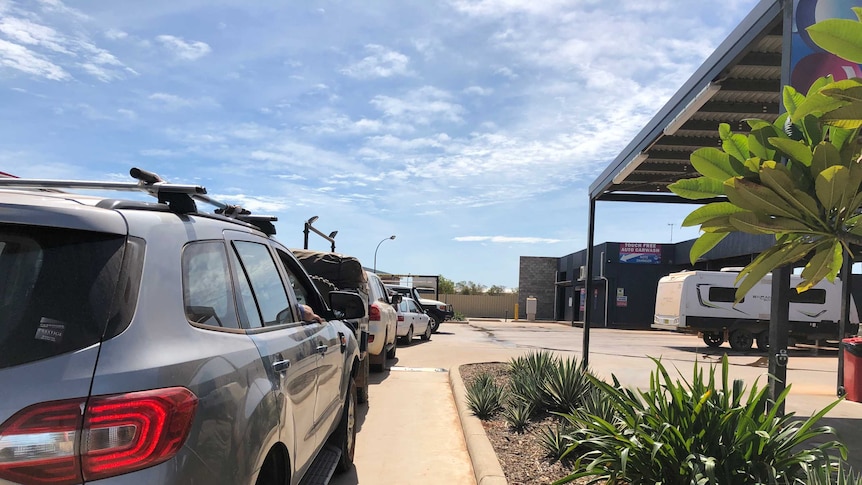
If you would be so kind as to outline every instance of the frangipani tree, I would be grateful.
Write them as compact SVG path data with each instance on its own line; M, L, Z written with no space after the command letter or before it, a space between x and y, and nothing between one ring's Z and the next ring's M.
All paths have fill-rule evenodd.
M726 196L727 202L712 202L695 210L683 221L682 226L700 226L702 233L690 251L692 264L731 233L770 234L776 237L776 244L764 251L738 274L737 302L761 279L776 268L810 257L801 274L802 281L796 288L799 293L805 291L825 278L833 282L843 263L844 249L851 254L854 246L862 246L862 168L860 130L862 126L862 79L835 81L828 77L817 80L804 95L790 86L784 86L783 100L786 111L773 123L758 119L747 120L749 134L733 133L727 124L720 125L721 148L700 148L691 155L692 166L702 175L698 178L684 179L670 185L670 190L682 197L698 200ZM853 62L862 63L862 8L853 8L859 20L833 19L822 21L808 28L811 38L824 49Z

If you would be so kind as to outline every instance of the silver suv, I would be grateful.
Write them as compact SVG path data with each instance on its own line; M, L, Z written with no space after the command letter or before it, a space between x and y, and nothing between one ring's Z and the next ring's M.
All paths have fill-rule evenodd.
M0 179L0 404L0 482L69 484L91 482L125 484L271 484L326 483L335 468L350 469L355 445L354 383L359 360L357 341L344 320L364 317L364 302L354 293L332 291L325 302L293 254L272 238L274 218L256 216L207 198L203 187L168 184L149 172L133 169L137 184ZM158 202L144 202L68 193L74 188L143 190L158 197ZM196 200L217 205L216 214L197 211Z

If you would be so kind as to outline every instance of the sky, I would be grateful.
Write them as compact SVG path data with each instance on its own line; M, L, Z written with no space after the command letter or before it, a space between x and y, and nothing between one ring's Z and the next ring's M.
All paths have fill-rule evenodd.
M304 221L318 215L313 227L326 234L336 230L336 251L358 257L366 267L399 274L433 275L490 286L518 287L519 256L563 256L586 248L590 184L753 8L757 0L726 0L720 4L682 0L375 0L360 1L146 0L0 1L0 171L30 178L130 181L129 168L140 166L171 182L203 185L213 198L278 218L276 238L289 247L302 247ZM697 229L679 226L693 206L598 202L594 242L676 242L697 237ZM329 242L311 233L309 249L329 250Z

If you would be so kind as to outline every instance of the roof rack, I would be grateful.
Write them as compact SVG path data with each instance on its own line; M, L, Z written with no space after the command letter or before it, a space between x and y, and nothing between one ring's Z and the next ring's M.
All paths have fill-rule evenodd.
M274 235L277 231L272 223L278 220L276 216L252 215L250 211L238 205L225 204L206 195L206 188L198 185L173 184L163 180L158 174L134 167L129 174L139 182L110 182L86 181L8 178L0 177L0 187L22 188L50 190L55 189L84 189L99 190L140 191L156 197L159 203L167 205L171 211L180 214L199 214L195 201L199 201L216 207L214 213L229 218L238 220L252 225L268 235Z

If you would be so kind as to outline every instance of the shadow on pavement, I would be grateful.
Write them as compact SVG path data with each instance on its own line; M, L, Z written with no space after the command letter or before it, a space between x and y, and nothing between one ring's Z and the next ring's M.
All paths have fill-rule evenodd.
M739 351L725 346L714 348L702 345L700 346L669 346L669 348L683 352L695 353L707 356L720 357L725 354L729 356L736 356L767 357L767 352L754 349L746 351ZM787 352L790 357L837 357L838 347L832 347L798 346L796 347L788 347Z

